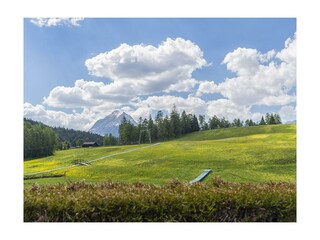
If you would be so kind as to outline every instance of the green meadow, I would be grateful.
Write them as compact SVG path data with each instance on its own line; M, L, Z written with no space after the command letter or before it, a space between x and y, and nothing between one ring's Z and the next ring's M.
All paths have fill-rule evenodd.
M61 151L57 151L54 156L24 161L24 169L25 179L28 174L67 167L63 169L31 175L38 178L24 180L25 186L29 186L35 183L48 185L59 183L83 181L87 183L100 183L108 181L129 183L138 182L157 184L163 184L175 179L184 182L188 182L195 178L205 169L212 169L212 173L204 180L209 182L212 177L218 176L225 181L261 183L270 181L295 183L296 179L296 124L287 125L283 124L212 130L196 132L171 141L163 142L157 145L148 144L89 148L80 148ZM73 166L75 161L90 161L112 154L112 156L91 162L90 165Z

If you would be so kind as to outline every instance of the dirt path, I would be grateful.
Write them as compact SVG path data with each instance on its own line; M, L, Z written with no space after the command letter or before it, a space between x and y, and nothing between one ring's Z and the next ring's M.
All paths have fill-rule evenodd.
M90 163L104 159L119 155L128 153L136 151L143 149L152 147L160 144L161 143L156 143L154 144L138 148L134 148L134 149L127 150L123 152L111 154L98 158L92 160L86 161L86 163ZM39 174L51 172L64 169L68 169L79 166L83 166L82 165L76 164L72 165L66 166L63 167L46 170L44 171L36 172L25 174L25 176L29 176Z

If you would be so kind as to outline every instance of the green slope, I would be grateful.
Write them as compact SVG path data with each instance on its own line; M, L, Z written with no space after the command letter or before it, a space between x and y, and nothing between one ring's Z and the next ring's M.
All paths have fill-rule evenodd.
M205 181L210 181L211 176L219 176L228 181L241 182L256 182L279 181L295 182L296 178L296 125L274 125L272 126L260 126L241 128L234 128L204 131L190 134L178 139L135 151L117 155L94 162L89 166L82 166L56 171L50 174L66 173L66 176L58 178L49 178L25 180L27 185L37 182L41 184L48 184L69 181L85 180L87 182L102 182L108 180L127 182L133 182L140 181L148 183L162 184L176 178L182 181L190 181L202 172L202 170L210 168L214 171ZM57 152L55 156L39 159L24 162L25 174L71 165L73 160L90 160L110 154L119 153L132 149L142 147L146 145L105 147L86 149L75 149Z

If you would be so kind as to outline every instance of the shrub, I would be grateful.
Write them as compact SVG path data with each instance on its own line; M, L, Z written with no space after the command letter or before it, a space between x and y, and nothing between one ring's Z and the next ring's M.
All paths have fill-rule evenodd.
M215 178L210 183L185 184L176 180L161 186L139 183L132 184L109 182L97 185L82 183L72 183L49 186L32 186L24 191L24 222L38 221L43 222L279 222L296 222L296 184L282 183L248 184L226 182L219 178Z

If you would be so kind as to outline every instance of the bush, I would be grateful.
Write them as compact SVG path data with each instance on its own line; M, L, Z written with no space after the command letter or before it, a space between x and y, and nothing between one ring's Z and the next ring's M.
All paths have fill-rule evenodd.
M209 183L186 184L175 180L163 186L158 186L140 183L130 184L109 182L97 185L92 185L83 183L72 183L49 186L33 186L25 190L24 197L24 222L31 222L37 221L44 222L296 222L296 184L282 183L249 184L224 182L221 178L216 178Z

